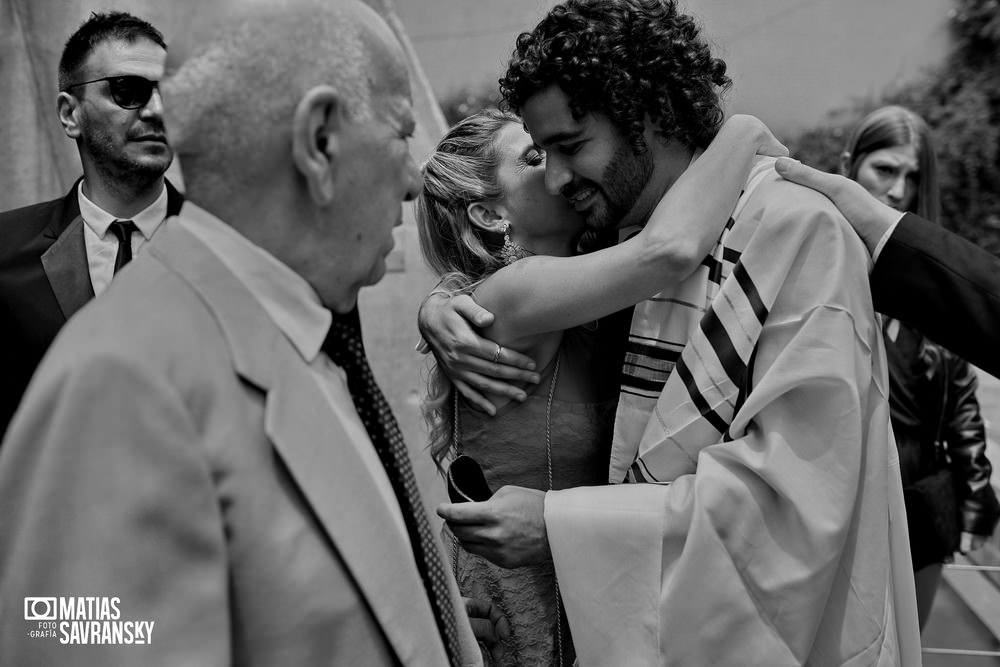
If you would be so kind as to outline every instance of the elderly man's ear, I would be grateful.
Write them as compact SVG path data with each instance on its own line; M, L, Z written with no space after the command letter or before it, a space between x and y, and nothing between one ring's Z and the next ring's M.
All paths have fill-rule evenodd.
M305 178L311 196L317 206L328 206L335 196L336 173L343 153L343 133L348 122L346 103L336 90L328 86L318 86L309 90L302 98L296 108L293 122L292 145L295 165Z

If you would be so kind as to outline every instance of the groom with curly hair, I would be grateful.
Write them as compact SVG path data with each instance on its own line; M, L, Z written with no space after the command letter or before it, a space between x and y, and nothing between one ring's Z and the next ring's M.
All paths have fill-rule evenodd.
M468 550L510 567L552 558L581 664L758 665L914 665L921 661L898 464L889 430L885 355L868 285L869 255L847 222L827 198L777 177L768 158L760 158L721 237L695 274L636 307L623 370L608 486L540 492L505 486L487 503L442 506L439 511ZM500 86L507 106L521 114L534 142L546 152L546 189L569 200L593 230L643 225L667 190L710 141L724 118L719 94L730 85L724 62L714 57L694 20L669 0L570 0L553 8L533 31L522 34Z

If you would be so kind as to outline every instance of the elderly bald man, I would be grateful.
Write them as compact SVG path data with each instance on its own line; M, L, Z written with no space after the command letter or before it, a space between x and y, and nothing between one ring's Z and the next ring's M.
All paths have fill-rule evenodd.
M477 665L482 659L443 554L431 534L398 429L368 370L357 326L357 290L381 279L403 202L416 196L420 177L406 145L414 124L405 59L395 36L375 12L359 2L294 0L276 9L240 6L163 88L169 136L184 168L188 199L175 225L163 231L110 289L71 321L44 360L0 453L0 664L149 665Z

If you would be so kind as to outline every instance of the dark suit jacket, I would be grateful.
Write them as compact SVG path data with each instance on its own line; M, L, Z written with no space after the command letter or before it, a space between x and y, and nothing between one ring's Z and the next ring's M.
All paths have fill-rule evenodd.
M910 323L929 337L990 374L1000 376L1000 259L941 227L912 214L903 217L880 254L870 278L875 310Z
M77 182L65 197L0 213L0 370L0 438L4 432L35 369L51 343L68 318L94 296L84 244L83 222L78 206ZM183 201L182 195L168 181L168 216L177 214Z
M165 227L117 281L70 320L42 362L0 452L0 665L307 667L389 665L437 667L448 662L414 559L403 521L392 512L397 503L376 459L367 463L355 434L362 428L346 394L332 407L305 361L251 293L208 247L179 224ZM120 597L121 621L155 621L149 644L138 646L80 646L28 635L39 623L24 621L24 596L88 596ZM454 580L449 577L450 603L456 608L465 665L483 665Z

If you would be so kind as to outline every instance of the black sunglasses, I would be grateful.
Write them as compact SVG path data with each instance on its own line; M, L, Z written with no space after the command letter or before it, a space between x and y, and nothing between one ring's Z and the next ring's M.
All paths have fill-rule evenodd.
M71 88L102 81L107 81L112 99L119 106L124 109L138 109L148 103L154 89L158 89L158 81L151 81L143 77L135 75L116 76L104 77L88 81L72 84L66 87L67 93Z

